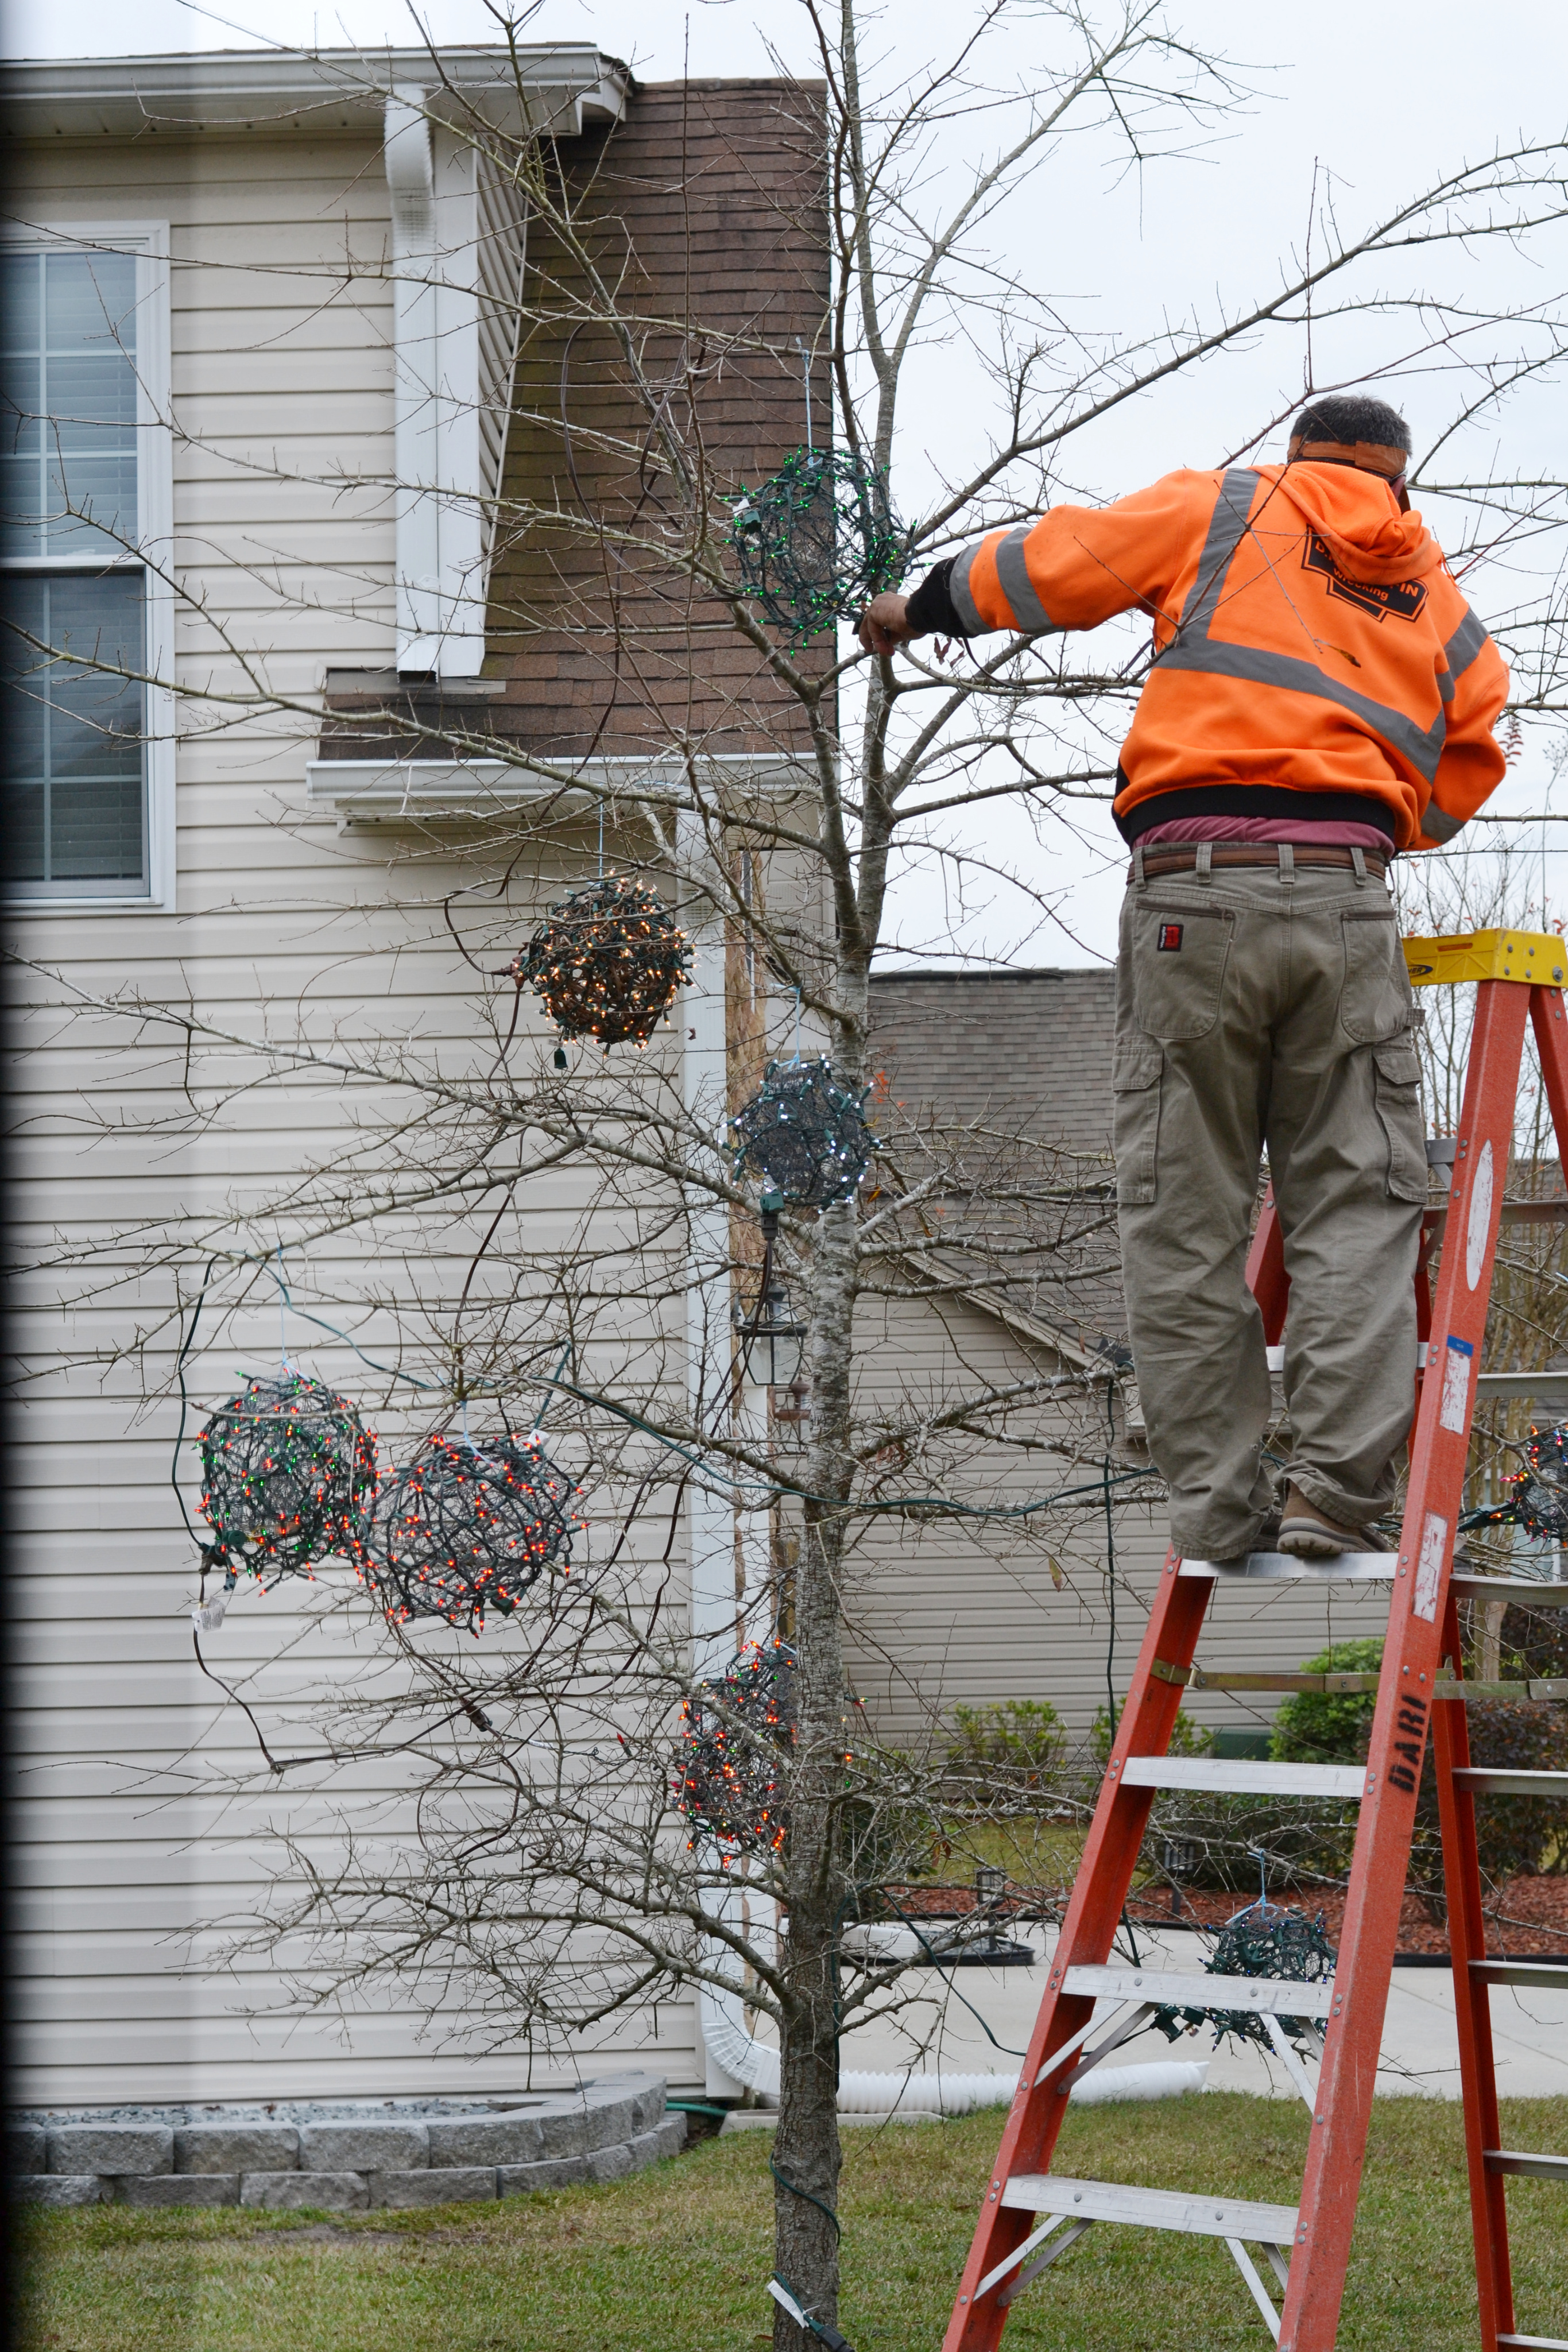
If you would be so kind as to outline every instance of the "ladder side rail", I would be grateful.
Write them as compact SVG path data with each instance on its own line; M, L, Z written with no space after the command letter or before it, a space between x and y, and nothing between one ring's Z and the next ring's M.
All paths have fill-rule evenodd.
M1213 1584L1210 1579L1180 1577L1178 1555L1167 1553L1053 1960L1050 1976L977 2225L943 2352L996 2352L1009 2314L995 2291L977 2296L979 2282L1011 2254L1031 2230L1028 2211L1002 2204L1002 2191L1015 2175L1046 2171L1067 2107L1064 2070L1059 2069L1036 2088L1040 2068L1093 2015L1093 1998L1065 1993L1062 1981L1071 1965L1103 1965L1109 1958L1156 1791L1151 1788L1121 1786L1121 1772L1129 1755L1165 1755L1185 1688L1154 1675L1155 1660L1184 1669L1192 1662Z
M1443 1606L1464 1482L1479 1363L1511 1141L1529 990L1511 981L1479 983L1443 1256L1433 1313L1435 1362L1423 1384L1381 1676L1337 1967L1335 2006L1328 2022L1279 2352L1333 2352L1344 2285L1439 1652ZM1460 1411L1458 1381L1447 1378L1446 1350L1451 1335L1468 1369Z
M1568 1016L1565 1013L1563 990L1538 986L1531 991L1531 1017L1537 1045L1542 1072L1563 1165L1568 1169Z
M1462 1698L1437 1699L1432 1713L1434 1759L1442 1838L1446 1902L1454 1983L1482 2352L1498 2352L1498 2338L1514 2327L1504 2179L1485 2165L1485 2151L1501 2145L1490 2020L1490 1987L1469 1963L1485 1958L1485 1930L1473 1793L1452 1776L1470 1762L1467 1711ZM1457 1602L1450 1591L1444 1612L1443 1653L1458 1664L1460 1655Z
M1265 1346L1279 1346L1283 1337L1291 1282L1285 1265L1282 1234L1271 1184L1267 1190L1246 1261L1245 1278L1257 1301L1263 1320Z

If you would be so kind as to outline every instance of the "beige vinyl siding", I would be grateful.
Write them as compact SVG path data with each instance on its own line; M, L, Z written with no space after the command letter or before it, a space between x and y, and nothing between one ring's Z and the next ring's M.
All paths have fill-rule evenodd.
M302 1023L316 1039L416 1034L456 1066L479 1050L475 981L443 935L438 902L458 869L441 856L394 872L384 838L307 809L304 773L326 667L388 665L393 651L392 408L387 192L374 140L207 135L197 141L56 142L21 157L20 215L47 223L170 223L174 511L182 583L206 608L179 607L175 645L182 684L244 695L247 657L268 691L299 700L298 714L186 704L177 763L178 902L172 912L8 910L5 929L21 950L91 993L183 997L241 1034ZM13 2095L25 2103L402 2094L519 2085L528 2060L457 2011L434 2028L395 1987L334 2012L300 2016L278 1957L217 1958L283 1867L286 1830L325 1866L335 1853L334 1808L298 1773L237 1789L258 1759L244 1717L196 1667L188 1614L197 1566L168 1484L175 1425L167 1276L114 1286L103 1264L59 1278L69 1349L110 1348L139 1320L153 1329L145 1382L130 1364L42 1372L21 1415L13 1606L18 1671L18 2059ZM42 1010L19 1077L18 1232L70 1249L117 1225L214 1212L329 1153L363 1102L325 1078L255 1094L227 1128L161 1135L182 1112L180 1043L110 1013L68 1022ZM282 1752L297 1751L308 1693L341 1694L380 1657L362 1600L335 1618L342 1573L299 1591L243 1591L205 1649L211 1667L252 1699ZM237 1326L210 1334L191 1362L192 1435L212 1402L277 1360L277 1315L265 1282ZM687 2084L703 2076L691 2004L665 2003L653 2017L583 2038L577 2064L645 2060ZM375 1379L345 1350L297 1320L288 1345L304 1367L367 1402L367 1416L398 1453L422 1430L419 1408L381 1412ZM374 1269L347 1243L290 1270L308 1305L363 1296ZM54 1286L30 1281L14 1328L18 1353L43 1368L60 1341ZM372 1760L342 1780L391 1840L407 1822L397 1773ZM577 1212L569 1183L536 1197L541 1233L566 1230ZM194 1514L195 1458L187 1445L181 1482ZM571 2063L537 2066L535 2082L569 2080ZM57 992L23 979L17 993L40 1003Z
M1108 1627L1103 1510L1092 1496L1077 1504L1075 1518L1042 1515L1029 1535L1002 1522L928 1524L908 1529L885 1522L861 1544L849 1586L853 1685L882 1732L901 1744L917 1745L950 1722L953 1705L1048 1699L1080 1738L1106 1703ZM911 1304L862 1301L856 1327L871 1388L889 1411L925 1411L983 1380L1001 1384L1030 1377L1030 1356L996 1321L963 1302L936 1312ZM1217 1593L1197 1647L1199 1662L1216 1670L1292 1669L1328 1641L1382 1634L1387 1622L1388 1586L1281 1586ZM1119 1511L1116 1525L1117 1568L1133 1590L1118 1591L1113 1677L1119 1703L1124 1696L1167 1546L1163 1509ZM963 1500L1004 1507L1094 1481L1103 1455L1078 1460L1020 1449L990 1485L966 1479L954 1487ZM1252 1728L1267 1722L1278 1700L1197 1693L1186 1704L1199 1724ZM1048 1406L1028 1418L1039 1438L1070 1426L1066 1413ZM1136 1448L1118 1443L1114 1471L1147 1459ZM1056 1589L1046 1553L1057 1558L1065 1583ZM1089 1423L1096 1443L1103 1388ZM1043 1349L1033 1369L1059 1369Z

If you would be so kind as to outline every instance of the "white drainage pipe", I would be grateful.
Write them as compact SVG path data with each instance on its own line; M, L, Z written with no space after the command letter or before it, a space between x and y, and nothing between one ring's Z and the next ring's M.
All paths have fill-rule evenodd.
M877 2074L852 2072L841 2074L837 2101L840 2114L911 2114L957 2115L1011 2103L1018 2076L999 2074ZM719 2067L764 2100L777 2102L780 2088L779 2053L745 2031L740 1995L705 1986L699 1991L699 2015L706 2048ZM1068 2094L1073 2103L1087 2105L1121 2100L1152 2100L1202 2090L1207 2072L1207 2061L1167 2061L1141 2065L1095 2069Z

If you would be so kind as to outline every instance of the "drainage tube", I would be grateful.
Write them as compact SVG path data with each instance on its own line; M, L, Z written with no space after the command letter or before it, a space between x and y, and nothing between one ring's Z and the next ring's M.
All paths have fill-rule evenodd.
M955 2116L1011 2103L1018 2075L995 2073L880 2074L851 2072L841 2074L837 2105L841 2115L927 2114ZM705 2046L719 2068L766 2101L778 2101L780 2086L779 2053L745 2031L741 1995L704 1985L699 1993L699 2012ZM1202 2090L1208 2064L1201 2059L1097 2069L1071 2087L1070 2100L1082 2105L1119 2100L1152 2100Z

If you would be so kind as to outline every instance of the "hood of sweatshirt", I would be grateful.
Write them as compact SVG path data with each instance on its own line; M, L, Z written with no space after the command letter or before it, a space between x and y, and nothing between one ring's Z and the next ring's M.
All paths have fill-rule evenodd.
M1441 562L1441 552L1416 512L1402 512L1391 489L1379 477L1347 466L1301 463L1259 469L1274 486L1273 497L1287 502L1326 543L1338 567L1350 579L1366 584L1388 585L1422 576ZM1263 523L1265 508L1254 519Z

